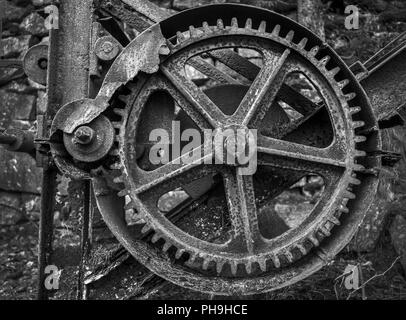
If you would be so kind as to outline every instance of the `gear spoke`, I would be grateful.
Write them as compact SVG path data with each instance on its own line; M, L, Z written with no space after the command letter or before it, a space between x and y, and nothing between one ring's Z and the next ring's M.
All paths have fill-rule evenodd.
M269 55L265 53L264 67L258 75L232 118L235 123L240 123L246 127L254 117L256 114L259 119L264 117L267 111L272 104L283 83L286 72L283 71L282 68L290 52L287 48L281 56Z
M255 200L253 181L252 176L246 175L242 175L241 169L237 168L232 172L226 172L224 176L226 195L232 226L232 237L230 245L233 246L243 246L248 253L252 254L260 243L262 239L259 231L257 211Z
M328 166L345 168L347 164L344 157L336 144L324 149L317 148L267 137L260 135L258 138L258 152L267 155L286 158L292 162L292 166L297 168L297 162L305 161L314 165L328 165ZM280 166L279 161L281 159L275 159L275 162L271 161L267 165L275 165L276 167ZM293 161L297 161L294 165Z
M203 166L206 160L213 157L212 153L209 153L191 161L189 154L185 154L177 158L153 171L149 172L144 172L140 175L139 173L138 182L139 180L138 187L134 190L135 194L140 194L145 192L159 185L179 177L179 176L184 175L190 170L199 166ZM191 151L195 154L202 154L203 146L201 146Z
M176 70L171 70L165 66L161 66L161 70L167 78L172 84L183 96L198 113L201 114L212 127L215 128L221 127L222 124L226 122L226 117L220 110L216 104L210 100L208 96L203 93L200 88L199 88L182 73ZM189 107L187 107L183 110L186 112L192 117L191 111ZM181 107L185 106L182 102Z
M304 117L297 120L291 122L281 128L278 128L278 129L275 135L272 135L273 138L278 139L282 139L299 128L299 127L303 125L317 115L325 106L323 105L316 105L315 109Z

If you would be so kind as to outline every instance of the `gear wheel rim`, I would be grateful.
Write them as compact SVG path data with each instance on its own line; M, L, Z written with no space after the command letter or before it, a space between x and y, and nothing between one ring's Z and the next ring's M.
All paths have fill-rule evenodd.
M354 171L356 171L363 170L361 166L355 164L355 161L354 164L354 168L353 166ZM234 285L231 286L240 291L236 288L241 288L241 283L237 280ZM126 182L126 177L122 177L117 180L117 181L122 182ZM271 284L271 286L267 288L267 291L274 288L278 287L277 285L273 286ZM318 232L320 231L323 233L328 233L329 231L330 230L325 230L319 229ZM128 194L128 190L124 190L121 194L121 195ZM118 168L123 169L123 165L119 165L115 167ZM360 125L360 123L355 123L355 124L354 128ZM127 189L131 189L131 186L127 184ZM346 211L348 210L344 207L343 206L342 211ZM317 237L315 241L315 239L311 239L312 242L317 241L318 243ZM281 38L282 41L286 41L286 38ZM221 290L214 290L216 291L221 294ZM186 286L192 288L190 289L194 289L194 287L192 286ZM315 63L320 63L319 59L318 61L315 61ZM353 180L352 180L356 185L357 181ZM172 50L176 50L176 46L174 49L172 46ZM363 154L359 154L359 156L363 156ZM227 32L227 29L223 31ZM190 39L191 42L194 39ZM183 42L184 45L187 42ZM216 281L220 281L217 278ZM287 284L290 281L286 281ZM288 36L289 38L289 34L288 32ZM362 92L362 88L360 91ZM206 291L208 290L204 290L202 291ZM340 86L340 84L337 85ZM122 152L119 153L122 154ZM316 244L319 245L319 243ZM209 291L212 292L214 291ZM247 292L246 290L245 293Z

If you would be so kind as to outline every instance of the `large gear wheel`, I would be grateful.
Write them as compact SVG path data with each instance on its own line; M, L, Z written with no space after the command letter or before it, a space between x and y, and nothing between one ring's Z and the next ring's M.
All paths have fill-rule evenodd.
M134 235L123 227L110 226L126 248L138 259L154 272L168 280L190 289L219 294L251 294L273 290L296 282L316 271L331 260L353 236L376 190L377 179L364 168L375 166L378 159L367 157L367 152L380 148L380 134L370 134L368 129L377 126L368 99L353 75L337 55L309 31L282 16L267 11L267 22L241 14L231 19L218 17L216 23L204 22L178 31L176 36L168 39L170 54L161 59L158 72L151 75L140 73L117 92L111 104L116 116L110 116L117 131L118 144L112 154L118 158L112 167L118 176L115 180L121 196L129 199L126 209L134 209L144 226L141 232L149 236ZM180 121L181 129L227 129L258 130L257 149L258 172L249 176L241 174L244 167L236 165L179 164L174 157L166 165L152 165L148 158L151 145L148 139L152 129L164 129L172 133L172 121ZM317 175L324 180L324 189L310 213L297 225L286 230L274 230L272 225L275 221L264 208L285 190L307 175ZM207 233L189 230L190 218L176 219L159 208L161 196L184 189L189 197L175 209L195 211L215 224L216 217L221 217L221 226ZM313 101L292 88L286 80L293 74L310 84L319 97ZM203 196L210 192L218 196L221 205L213 209L206 203L204 212L195 208ZM195 68L207 76L204 81L195 81L187 76L187 67ZM258 61L256 66L242 54L243 50L254 52ZM293 109L297 116L290 116L284 103Z

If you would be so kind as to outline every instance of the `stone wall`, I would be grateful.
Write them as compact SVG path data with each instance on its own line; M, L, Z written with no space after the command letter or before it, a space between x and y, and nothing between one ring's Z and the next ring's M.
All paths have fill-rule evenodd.
M0 176L0 225L7 225L13 223L17 223L23 219L30 219L37 220L39 216L39 197L41 190L41 170L37 168L34 159L28 155L9 152L0 147L0 161L1 165ZM0 128L5 129L13 127L35 131L36 110L44 102L45 88L34 83L27 79L19 69L0 69ZM43 1L15 0L6 2L2 12L3 24L2 42L0 49L0 58L5 59L22 59L26 51L32 46L46 39L47 32L45 28L44 19L39 10Z

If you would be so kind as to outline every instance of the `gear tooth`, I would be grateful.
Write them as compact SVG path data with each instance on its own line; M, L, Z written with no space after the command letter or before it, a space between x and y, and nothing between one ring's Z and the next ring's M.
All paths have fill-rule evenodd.
M361 121L353 121L352 124L353 129L356 129L361 128L365 126L365 122Z
M363 157L367 156L367 153L365 151L359 150L355 150L355 157L360 158L358 157Z
M186 40L186 38L184 34L182 32L178 31L176 34L178 41L178 42L182 42Z
M118 176L114 178L113 177L113 182L117 184L123 183L124 181L123 177L122 176Z
M206 33L210 33L211 31L210 27L207 21L203 22L203 28Z
M276 254L272 256L271 259L275 267L276 268L280 268L281 265L280 260L278 256L278 254L277 256Z
M112 124L115 129L121 129L122 125L122 123L121 122L113 121Z
M303 38L298 45L298 46L300 49L304 49L308 41L308 38Z
M322 233L321 234L327 237L328 237L332 234L331 233L325 226L323 226L318 230Z
M224 29L224 23L222 19L218 19L217 22L217 28L221 30Z
M190 37L192 38L196 38L198 35L197 29L192 25L190 26L189 27Z
M349 199L354 199L356 198L355 194L350 191L346 190L344 193L344 198Z
M262 272L266 272L267 268L266 263L266 259L262 259L260 258L258 262L260 269Z
M352 92L350 93L345 95L345 99L348 101L349 101L353 100L356 96L356 94Z
M300 252L303 256L307 254L306 248L301 244L296 244L296 247Z
M294 38L294 34L295 34L293 30L290 30L286 36L285 39L290 42L292 42L293 38Z
M194 264L197 258L197 255L195 253L191 253L189 257L188 261L190 264Z
M209 266L211 261L209 260L204 259L203 263L202 264L202 269L204 270L208 270Z
M123 117L125 116L125 110L120 108L114 108L113 111L115 114L120 116Z
M357 107L354 107L350 108L350 114L353 115L358 113L362 110L361 109L358 105Z
M331 57L327 55L328 56L323 57L320 61L320 65L324 67L326 67L327 63L330 61Z
M361 143L366 141L368 139L364 136L355 136L354 140L355 140L356 143Z
M266 32L266 28L267 24L266 21L263 20L263 22L262 20L259 26L258 31L261 32L265 33Z
M341 222L334 216L333 216L328 219L328 220L335 225L339 226L340 224L341 226Z
M110 165L110 169L115 170L120 170L121 168L121 164L116 162L117 163L112 163L114 164Z
M288 261L289 263L293 263L294 258L291 252L290 251L286 251L285 250L284 255Z
M320 49L320 47L318 46L313 47L310 51L310 53L312 56L316 56Z
M252 265L251 261L249 261L245 263L245 267L247 274L252 274Z
M250 29L252 29L252 19L250 18L249 17L246 21L245 28Z
M157 233L155 233L151 239L152 244L153 243L157 243L161 238L159 234Z
M118 192L118 196L120 197L124 197L128 195L128 194L127 190L122 190Z
M144 225L142 229L141 228L141 233L145 234L150 232L152 229L149 225Z
M233 17L231 21L231 28L234 29L238 29L239 25L238 27L238 19L235 17Z
M316 247L318 247L320 243L316 236L313 234L309 236L309 239L312 244Z
M352 176L354 177L351 177L350 183L354 185L360 185L361 183L361 181L360 180L355 177L357 176Z
M339 211L343 213L348 214L349 212L349 210L345 205L341 204L339 208Z
M221 273L225 263L223 261L220 261L216 262L216 268L217 274L220 274Z
M365 167L363 165L359 164L354 164L353 169L355 171L361 172L365 171Z
M334 78L341 70L339 67L336 67L334 68L328 72L331 74L329 75Z
M172 244L166 241L164 244L162 249L164 253L169 252L167 251L171 248Z
M119 150L114 148L111 150L110 150L109 154L113 156L119 156L120 154Z
M171 52L175 49L175 45L168 39L167 38L166 44L170 51Z
M349 83L349 80L347 79L345 79L339 82L338 83L339 86L341 90L345 88Z
M180 259L185 252L186 251L182 249L178 249L176 252L175 257L176 259Z
M235 275L237 274L238 264L236 261L231 261L233 262L230 262L231 271L232 275L236 276Z
M124 207L125 210L131 210L135 208L135 203L132 201L131 201L127 203Z
M278 23L277 26L276 24L273 30L272 33L274 36L279 36L279 35L281 29L281 27Z

